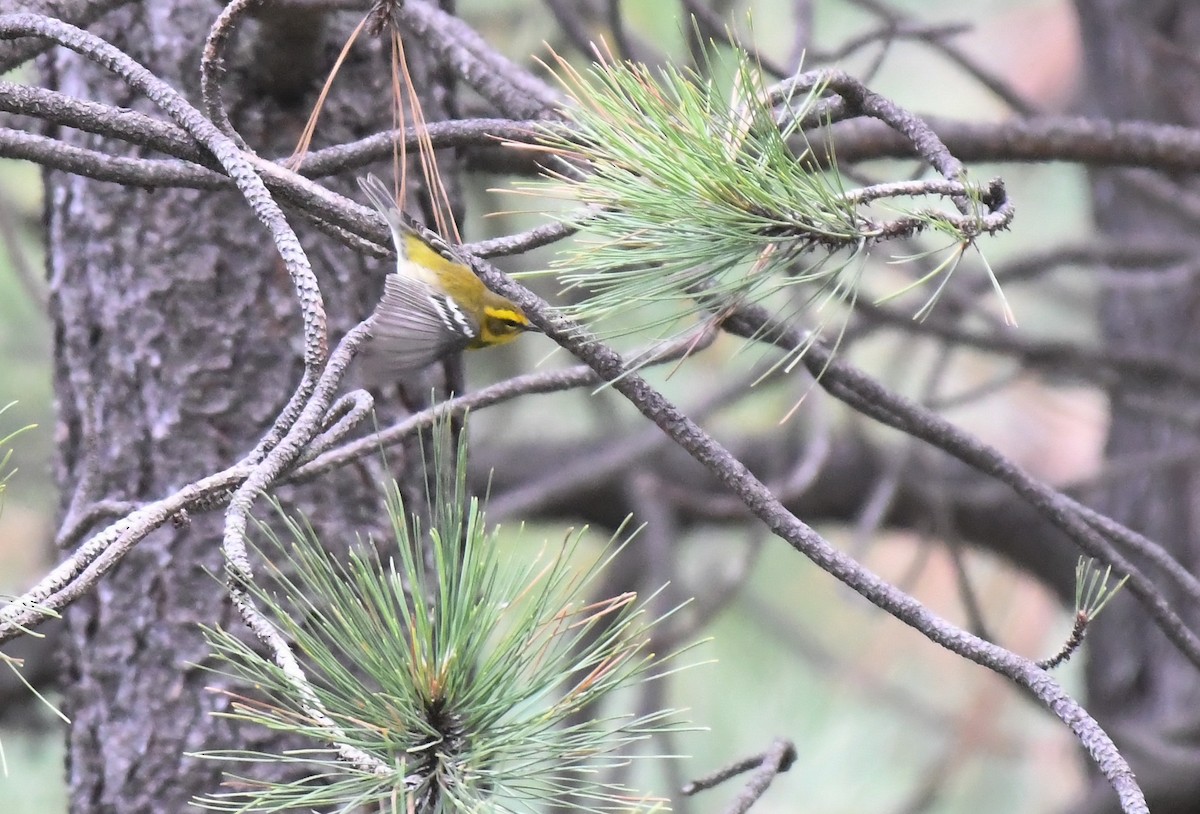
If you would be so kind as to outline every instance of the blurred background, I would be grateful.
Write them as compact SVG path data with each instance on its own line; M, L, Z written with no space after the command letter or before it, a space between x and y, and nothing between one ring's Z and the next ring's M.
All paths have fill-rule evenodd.
M687 530L691 567L681 580L702 589L712 577L711 565L741 551L748 582L716 615L698 656L715 662L673 677L673 704L690 708L689 718L708 731L680 735L674 746L689 756L673 770L682 779L705 773L734 758L764 750L774 736L794 740L800 759L759 804L757 811L811 812L1048 812L1061 809L1080 788L1075 742L1062 726L993 674L947 653L862 601L812 566L797 568L794 554L777 541L700 526ZM0 515L0 592L25 589L56 560L51 544L58 504L52 473L54 426L51 387L51 332L44 309L40 170L27 164L0 160L0 404L17 403L0 417L0 435L31 422L39 426L14 440L13 467ZM950 43L1048 113L1071 109L1080 63L1072 5L1064 0L985 1L914 0L887 4L927 26L965 24ZM1107 408L1098 390L1017 376L1004 387L947 414L1044 479L1061 484L1085 477L1098 466ZM900 39L883 46L863 47L839 65L914 112L974 122L993 122L1008 109L949 59L920 41ZM991 265L1089 234L1088 196L1082 170L1073 165L971 166L975 179L1003 175L1019 211L1012 230L984 245ZM962 551L994 638L1018 653L1041 659L1057 650L1070 628L1070 618L1045 590L992 557ZM0 807L9 814L45 814L64 810L62 725L32 703L0 715L0 739L8 772L0 778ZM965 616L957 571L946 548L916 534L875 533L867 544L855 527L823 525L818 530L942 614L961 623ZM520 61L561 39L547 6L523 0L460 0L456 10L501 50ZM1055 277L1052 296L1039 286L1008 294L1024 331L1080 338L1094 335L1093 300L1084 280L1068 271ZM902 392L916 393L936 350L882 331L853 348L853 359ZM726 19L778 62L792 59L791 0L726 3ZM676 3L622 2L628 30L676 58L686 54L686 39ZM814 3L813 41L830 50L878 26L878 17L862 4L830 0ZM772 426L804 388L777 388L712 418L718 435L751 425ZM481 423L502 421L517 438L570 433L578 413L545 408L530 416L516 405L478 416ZM506 178L467 177L470 223L464 233L475 238L507 230L507 223L477 220L485 212L514 208L511 199L485 191L508 182ZM959 352L946 379L962 393L997 378L1007 361ZM706 389L711 378L701 358L670 379L656 379L671 395L686 398ZM734 793L729 785L690 802L693 811L719 811ZM1060 671L1070 691L1081 691L1076 664ZM522 349L523 364L537 364L546 346ZM524 538L559 537L561 529L532 527ZM726 362L737 348L731 344L711 352ZM547 264L544 251L527 260L531 267Z

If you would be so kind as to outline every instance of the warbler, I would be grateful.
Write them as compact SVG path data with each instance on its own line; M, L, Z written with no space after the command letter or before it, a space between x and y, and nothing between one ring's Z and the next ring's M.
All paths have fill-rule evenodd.
M518 305L486 288L458 253L436 234L415 223L398 208L389 190L376 176L358 179L361 189L390 226L398 257L396 271L385 276L385 291L374 312L370 340L367 345L367 363L372 377L389 378L419 369L461 350L482 348L507 343L526 331L537 331Z

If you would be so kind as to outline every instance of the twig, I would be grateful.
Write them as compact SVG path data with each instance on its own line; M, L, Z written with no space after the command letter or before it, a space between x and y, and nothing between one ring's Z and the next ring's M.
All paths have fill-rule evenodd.
M459 396L413 414L393 426L347 443L303 463L287 478L287 482L305 482L336 468L377 453L381 449L394 445L431 426L438 417L446 415L458 416L470 410L476 410L527 394L557 392L566 389L597 384L599 379L588 369L578 366L564 370L545 372L520 376L463 396Z
M214 125L243 150L247 149L247 144L233 126L224 105L221 88L221 81L225 74L224 53L229 37L244 16L263 5L266 0L231 0L220 13L210 28L201 57L200 74L201 99L205 110Z
M354 440L304 463L288 478L289 482L307 481L326 472L399 443L414 433L429 428L438 416L460 416L471 410L477 410L521 395L554 392L601 383L601 379L587 366L577 366L567 369L519 376L475 392L453 398L410 416L391 427ZM676 341L648 350L646 365L664 364L690 354L695 348L695 343L688 335Z
M942 53L1005 102L1017 113L1026 116L1036 113L1034 106L1016 92L1004 81L980 65L972 55L940 37L925 39L934 49ZM855 4L870 10L895 25L912 24L905 15L877 0L851 0Z
M847 118L865 117L878 120L909 144L912 151L927 162L947 181L961 183L965 175L964 164L947 147L925 120L915 115L883 96L872 91L856 79L842 71L829 69L800 73L770 88L769 97L774 104L787 104L793 97L800 97L817 88L837 96L827 106L814 108L803 124L817 126ZM954 199L963 215L972 215L971 202L961 195Z
M362 750L347 744L345 732L329 715L314 691L287 640L269 619L259 611L245 587L253 578L247 546L246 533L250 512L256 498L280 478L319 433L338 387L357 346L369 335L369 323L362 323L347 334L331 357L311 394L284 436L274 444L260 443L259 448L270 448L262 461L253 466L231 497L225 518L222 548L227 570L227 585L234 604L246 625L271 652L272 659L288 678L305 712L312 722L325 731L338 756L360 771L381 775L393 774L399 770Z
M863 316L907 331L936 337L960 347L971 347L989 353L1011 356L1027 367L1041 367L1049 370L1064 371L1109 389L1131 386L1134 382L1143 387L1200 390L1200 365L1189 364L1190 359L1171 360L1158 355L1132 351L1104 350L1065 340L1038 340L1002 330L987 334L966 330L936 319L921 321L912 320L911 315L868 303L860 303L857 310Z
M965 23L935 24L911 23L886 23L872 30L866 31L846 40L839 46L831 50L810 51L808 55L812 62L819 64L838 63L853 55L857 51L874 43L884 42L885 47L901 40L917 40L927 42L940 40L970 31L973 26Z
M1088 614L1081 612L1077 612L1071 633L1057 654L1051 657L1037 662L1038 666L1046 670L1053 669L1065 662L1081 647L1084 641L1089 620Z
M10 640L52 617L88 591L139 542L151 532L167 523L181 511L202 504L245 479L251 469L248 465L237 465L199 480L122 518L92 537L28 591L0 609L0 644Z
M1117 121L1099 118L1040 116L1003 122L970 123L929 116L928 123L955 155L965 161L1064 161L1093 166L1127 166L1166 170L1196 170L1200 165L1200 132L1192 128L1135 120ZM840 162L851 163L869 159L913 157L916 152L911 144L890 128L875 122L858 120L839 123L830 131L835 143L833 152ZM813 145L818 156L827 152L817 141Z
M1119 539L1125 548L1161 558L1171 557L1163 549L1113 521L1080 511L1080 504L1027 474L993 448L968 435L948 421L893 392L844 361L833 357L831 351L820 343L809 343L802 361L827 392L867 416L927 442L1008 486L1068 536L1085 552L1130 576L1130 589L1163 632L1189 661L1200 667L1200 640L1168 603L1158 588L1115 549L1109 539ZM742 306L725 324L727 329L742 336L768 342L790 353L804 338L799 333L772 320L760 307Z
M292 422L298 412L298 406L315 387L317 375L328 354L325 310L319 287L304 251L282 212L263 183L254 166L232 141L222 134L175 90L114 46L91 34L53 19L30 14L0 15L0 38L35 36L57 42L118 75L133 89L141 92L209 151L233 180L254 213L270 233L292 282L302 313L304 329L304 375L295 395L276 422L276 430Z
M494 146L502 142L533 143L539 134L549 129L553 131L569 131L569 126L563 123L495 118L478 118L431 122L424 125L430 144L434 149ZM324 148L305 155L298 168L300 174L313 178L360 168L372 162L391 157L397 140L403 140L407 150L416 150L418 143L417 128L411 126L401 130L388 130L354 141Z
M134 0L22 0L21 10L42 14L83 28L96 21L109 12L128 4ZM0 43L0 76L37 56L48 48L48 43L35 41L27 42L10 42Z
M763 756L761 763L753 773L735 799L725 810L725 814L745 814L766 791L777 776L791 768L796 758L796 750L790 741L777 739Z
M232 187L232 183L224 176L212 170L173 159L154 159L113 156L99 151L68 144L56 138L9 128L0 128L0 157L29 161L68 173L101 181L146 188L165 187L207 189L213 190Z
M683 795L690 796L715 787L737 775L756 769L769 769L768 783L778 774L788 771L794 763L797 757L795 747L790 741L783 739L776 739L767 751L744 759L688 783L680 790ZM754 799L762 795L760 790Z
M0 110L13 114L33 117L42 121L114 138L161 152L176 158L195 163L207 163L208 168L220 171L220 166L182 128L135 111L84 99L77 99L59 92L36 86L0 81Z
M618 392L673 439L741 499L767 527L818 566L876 605L948 650L1006 676L1029 690L1068 727L1091 754L1096 766L1118 794L1124 812L1148 812L1145 799L1130 768L1110 738L1081 705L1031 661L977 637L935 615L915 599L892 586L837 549L792 514L751 471L636 373L628 373L623 359L580 326L564 319L549 319L549 305L480 259L473 264L487 286L518 304L534 324L591 367Z
M425 0L406 0L400 14L402 24L421 39L454 73L507 116L521 119L542 118L562 104L562 97L546 84L496 51L471 27Z
M0 608L0 643L8 641L46 620L94 587L97 581L152 531L185 512L209 511L228 502L231 491L245 481L254 467L248 459L221 472L196 481L159 500L132 511L94 535L26 593ZM350 416L362 414L368 407L361 395L350 394L350 401L340 401L329 409L326 419L334 424L314 435L293 469L280 479L289 483L304 481L378 451L382 447L398 443L431 426L443 409L458 413L479 409L530 393L555 392L565 388L597 384L598 379L591 370L579 366L571 370L532 374L503 382L422 411L385 430L331 451L319 452L351 429ZM119 508L116 503L107 501L87 510L62 533L65 540L73 540L100 516L111 515Z
M222 168L186 131L174 124L160 121L139 112L87 100L77 99L53 90L0 80L0 111L32 117L51 123L123 140L220 173ZM487 119L463 119L427 123L425 130L434 149L497 145L501 141L517 143L532 141L538 132L547 129L567 129L567 124L491 118ZM411 126L400 130L387 130L358 140L313 151L305 156L298 169L299 174L312 178L355 169L389 157L397 140L403 140L409 149L417 149L418 129ZM179 170L179 187L214 183L207 174L192 168L186 172ZM275 159L281 165L290 157Z

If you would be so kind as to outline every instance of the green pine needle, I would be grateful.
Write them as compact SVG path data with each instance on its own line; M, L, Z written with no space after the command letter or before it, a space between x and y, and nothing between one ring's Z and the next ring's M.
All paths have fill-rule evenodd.
M773 99L752 59L739 51L724 65L711 56L708 74L731 76L732 91L721 91L717 81L669 65L656 71L638 63L620 62L598 50L598 62L581 72L560 58L554 69L574 103L562 110L573 126L570 131L546 127L536 148L555 159L551 177L527 186L530 190L583 204L585 214L573 216L580 231L578 246L556 262L560 281L583 291L582 300L565 308L570 316L595 322L621 317L597 328L605 338L643 331L675 332L690 319L745 302L787 308L779 293L796 284L810 284L804 294L809 307L826 302L831 291L847 307L859 296L858 257L881 235L882 222L872 216L875 196L846 189L829 156L820 161L799 132L799 122L809 118L826 90L819 84L800 98ZM952 233L961 245L971 240L933 210L920 209L907 213L933 229Z
M1113 597L1123 588L1130 576L1126 575L1111 587L1112 569L1110 565L1101 570L1093 559L1081 556L1077 563L1075 601L1076 613L1085 616L1090 621L1094 620Z
M281 516L291 537L286 542L262 527L270 588L250 587L255 600L294 645L318 698L349 744L395 768L389 775L369 774L334 760L327 748L302 754L266 755L229 752L205 754L220 759L301 763L310 774L294 783L268 784L233 778L230 791L199 800L203 806L222 811L271 811L328 806L343 810L366 804L397 812L535 811L555 806L593 812L642 810L655 802L604 778L604 772L629 761L620 751L658 731L678 729L669 710L639 716L614 712L602 702L619 689L656 677L650 671L662 662L648 651L650 624L646 607L633 593L589 604L584 593L616 551L579 573L572 564L583 534L573 533L531 562L520 562L502 549L477 500L465 498L462 452L455 463L434 462L445 478L430 505L438 507L428 535L415 534L395 485L388 489L388 507L398 552L397 560L380 561L374 545L358 545L342 561L325 552L306 521ZM253 686L253 697L234 697L232 716L310 738L327 747L328 730L309 718L282 671L229 632L208 630L211 646L233 676ZM424 586L425 599L413 599L413 586Z
M29 424L9 432L0 438L0 489L0 510L3 510L3 501L8 481L16 474L17 470L8 468L13 452L10 444L19 435L36 427L36 424ZM16 405L16 400L0 406L0 416Z
M0 512L3 511L5 494L8 480L18 472L16 468L8 469L13 450L10 444L17 436L36 427L36 424L29 424L9 432L0 438L0 495ZM69 723L69 719L30 683L21 672L23 661L8 655L0 651L0 665L9 669L20 683L48 709L63 721ZM0 741L0 776L8 776L8 766L2 743ZM18 402L12 401L0 407L0 417ZM22 632L28 635L39 637L43 635L31 630L22 628ZM38 609L48 612L51 616L58 617L57 613L49 610L40 605L35 605ZM0 596L0 601L9 602L15 601L12 597ZM25 605L31 605L26 600Z
M837 268L818 263L783 280L770 272L795 265L796 254L812 245L850 246L859 239L859 223L854 207L845 201L836 175L816 170L812 154L795 155L773 117L758 76L746 60L736 66L737 93L726 99L714 84L668 65L657 78L640 64L600 62L583 75L560 60L560 73L576 105L565 110L577 129L570 137L549 129L544 136L545 148L585 165L586 176L559 176L536 188L589 206L580 249L562 261L564 283L585 289L589 296L581 311L594 318L653 303L691 299L699 291L720 299L748 297L756 300L785 284L836 276Z

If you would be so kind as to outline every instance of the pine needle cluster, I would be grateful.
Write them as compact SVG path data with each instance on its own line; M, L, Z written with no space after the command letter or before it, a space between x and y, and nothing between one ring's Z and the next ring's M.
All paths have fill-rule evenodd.
M796 155L790 143L795 126L778 126L758 73L746 59L734 65L732 89L724 93L715 81L669 65L656 74L644 65L601 60L582 73L561 60L556 68L574 103L563 111L574 126L570 134L548 129L542 139L544 149L570 162L579 172L564 170L533 186L537 191L583 203L587 208L579 248L561 259L561 280L588 293L577 315L597 319L653 303L690 301L699 293L721 300L764 297L782 284L832 279L843 265L814 262L797 265L797 256L814 246L853 247L862 241L862 225L854 207L843 194L837 174L819 170L811 152ZM820 95L819 87L790 105L802 115ZM774 273L786 267L786 277Z
M326 552L305 520L285 517L288 541L263 529L271 588L251 588L255 599L294 644L319 703L340 729L339 738L391 768L389 772L359 770L333 758L328 749L279 756L230 752L205 754L220 759L301 763L310 774L292 783L268 784L233 777L226 792L200 800L202 805L224 811L349 810L361 805L398 812L542 811L554 806L586 811L635 811L658 804L612 780L611 771L629 761L620 753L631 744L675 726L672 711L624 716L604 704L614 691L654 677L646 607L633 593L593 602L584 593L615 552L611 548L591 567L578 571L572 566L582 537L577 532L533 561L522 563L504 553L477 500L465 498L461 453L451 476L430 505L437 507L428 534L416 529L393 485L387 496L398 555L382 561L374 546L357 546L341 561ZM329 728L308 716L287 675L233 634L208 630L213 649L232 675L254 687L253 697L235 697L232 716L329 744Z
M852 305L859 294L863 255L869 246L885 237L888 225L878 217L881 199L924 195L919 184L889 185L847 191L832 155L818 155L803 134L802 124L820 123L827 85L786 83L775 89L765 87L760 68L741 51L724 60L711 55L704 75L670 65L654 70L640 64L617 61L598 49L596 63L581 71L560 58L553 69L573 102L562 110L572 128L545 128L537 148L550 156L546 178L526 188L584 205L584 214L572 216L581 233L576 249L564 253L556 265L560 281L583 292L578 304L568 307L571 316L594 322L621 315L616 330L597 329L606 337L667 327L683 318L745 303L759 303L790 287L809 283L800 300L819 304L832 299ZM895 201L883 208L949 236L962 249L972 238L930 209L908 210Z

